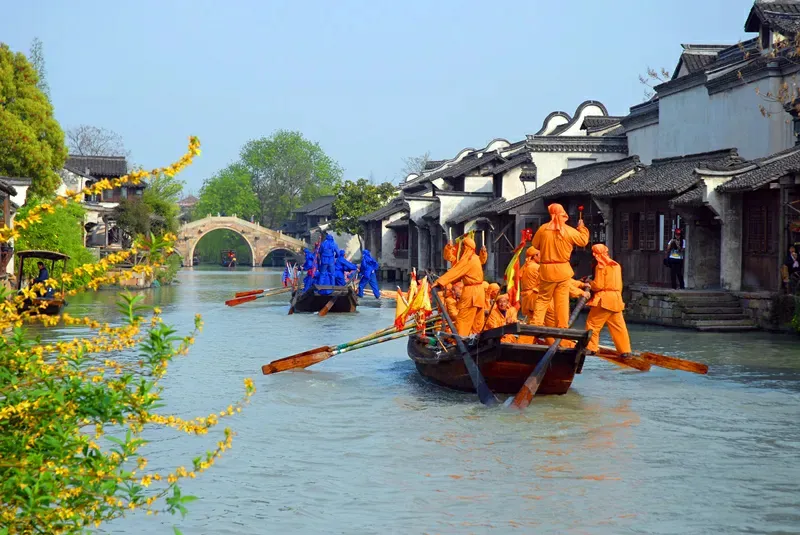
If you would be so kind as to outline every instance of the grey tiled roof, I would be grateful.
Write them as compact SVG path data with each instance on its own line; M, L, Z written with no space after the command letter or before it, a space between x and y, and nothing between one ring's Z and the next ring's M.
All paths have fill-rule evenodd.
M602 131L620 124L623 117L615 116L589 116L584 119L581 129L586 130L589 135L596 132ZM617 133L616 135L621 135L621 133ZM603 135L609 135L608 133Z
M457 215L450 218L447 222L448 224L453 225L460 224L479 217L493 215L497 214L497 208L503 205L507 201L501 197L496 199L492 199L486 202L477 205Z
M477 158L478 152L467 155L459 162L429 175L420 177L404 183L400 185L401 189L406 189L411 186L415 186L423 182L429 182L436 179L444 178L459 177L475 169L492 162L501 156L495 151L483 153L483 157Z
M788 174L800 172L800 147L793 147L764 158L758 159L739 166L740 167L732 172L734 176L731 180L717 187L716 190L722 192L742 192L757 189Z
M408 207L402 197L396 197L385 206L369 214L367 214L359 218L359 221L363 222L376 221L381 221L396 213L408 210Z
M700 186L687 191L679 196L674 198L669 201L670 207L683 206L703 206L703 192Z
M436 168L442 165L447 161L445 160L428 160L425 164L424 166L424 170L431 170Z
M502 173L521 165L527 162L531 162L530 153L524 152L513 157L504 162L500 163L494 167L486 170L483 175L493 175Z
M643 195L648 196L673 196L681 194L690 188L698 181L698 177L694 173L694 169L708 165L733 166L742 162L735 148L716 151L653 160L651 165L642 167L632 176L594 193L598 197L627 197Z
M764 24L788 37L794 38L795 34L800 33L800 3L796 0L757 0L753 6L745 24L745 31L752 32L758 29L759 23Z
M386 228L394 229L398 229L407 228L409 219L408 215L404 215L399 219L387 224Z
M0 177L0 190L10 196L14 196L18 193L15 188L4 179L7 177Z
M90 156L70 155L64 164L64 168L78 174L101 178L121 177L127 173L127 162L125 156Z
M624 159L591 164L572 169L564 169L560 176L544 184L540 187L524 195L505 203L498 208L498 213L505 212L540 198L554 198L563 196L593 194L597 191L609 185L611 181L627 172L641 166L638 156L632 156Z
M305 205L295 209L292 211L293 213L308 214L315 210L330 204L335 200L335 196L331 195L321 197Z
M333 214L333 205L335 198L329 202L310 211L305 215L310 216L318 216L331 217Z

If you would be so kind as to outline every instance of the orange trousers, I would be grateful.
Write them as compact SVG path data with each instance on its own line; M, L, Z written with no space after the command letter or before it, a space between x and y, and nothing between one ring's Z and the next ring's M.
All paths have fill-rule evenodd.
M483 309L479 307L459 307L458 317L454 319L457 332L459 336L466 337L470 335L476 323L476 315L483 313Z
M471 333L475 334L483 332L486 321L486 315L484 309L475 309L479 311L475 315L474 322L471 328Z
M567 328L569 320L569 292L570 278L560 282L540 281L539 294L535 306L533 318L531 324L540 326L544 325L546 314L551 301L554 309L555 326L559 328Z
M631 353L631 348L630 339L622 312L614 312L598 307L591 307L586 323L586 329L592 330L592 336L586 349L597 352L599 345L599 334L603 327L607 326L617 351L621 353Z

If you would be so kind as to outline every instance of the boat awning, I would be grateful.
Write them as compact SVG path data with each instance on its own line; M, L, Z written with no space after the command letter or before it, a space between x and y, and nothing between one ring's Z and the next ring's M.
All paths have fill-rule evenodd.
M16 256L22 259L31 257L34 258L38 258L46 260L69 260L69 256L59 252L43 250L27 250L25 251L20 251L16 253Z

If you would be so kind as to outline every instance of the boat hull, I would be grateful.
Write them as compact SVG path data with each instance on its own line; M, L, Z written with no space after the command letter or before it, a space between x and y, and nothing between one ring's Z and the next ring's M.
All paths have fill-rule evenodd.
M489 388L495 393L508 394L516 394L547 351L548 346L531 344L503 343L497 338L481 340L469 347L470 356L477 364ZM441 346L431 346L416 334L408 340L408 353L420 374L427 379L439 385L459 391L474 392L474 387L459 350L454 346L449 346L447 351L441 351ZM571 386L575 375L581 372L585 357L586 344L580 342L573 348L558 348L538 390L536 395L564 395Z
M332 298L336 297L336 300L328 313L354 313L357 309L358 298L354 289L350 286L341 287L313 286L307 292L294 292L292 298L292 302L295 313L315 313L320 311ZM322 290L323 291L329 290L330 294L326 295L318 293Z
M20 312L28 312L31 316L38 315L46 315L55 316L60 314L67 303L61 299L27 299L20 305ZM47 306L40 308L43 303Z

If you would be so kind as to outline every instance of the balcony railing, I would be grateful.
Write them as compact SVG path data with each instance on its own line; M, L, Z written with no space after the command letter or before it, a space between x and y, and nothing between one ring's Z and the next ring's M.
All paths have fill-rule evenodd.
M395 258L402 259L408 259L409 255L409 253L408 249L396 249L393 251L393 255Z

